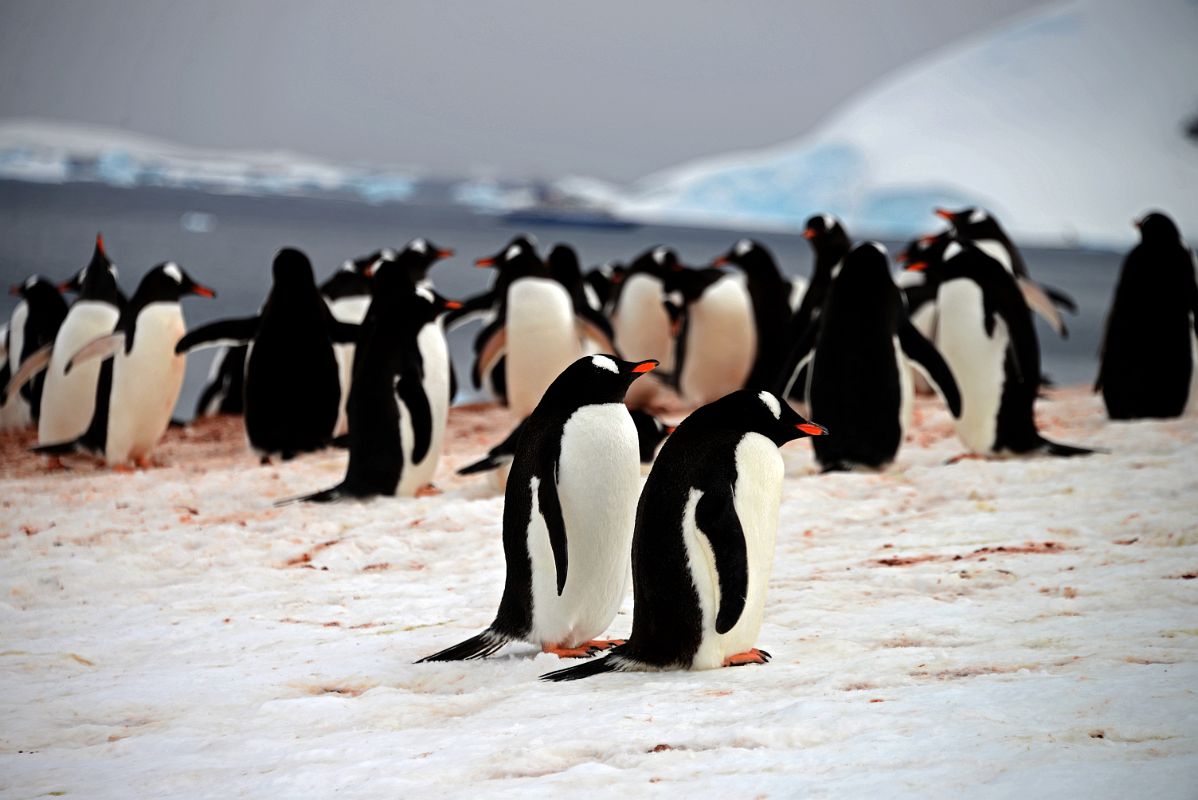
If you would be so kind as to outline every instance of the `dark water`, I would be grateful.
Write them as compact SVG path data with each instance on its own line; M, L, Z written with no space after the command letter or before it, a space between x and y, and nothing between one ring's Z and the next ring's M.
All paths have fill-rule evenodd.
M321 281L345 259L421 236L457 251L457 256L436 266L431 276L442 294L460 299L486 288L491 272L472 267L475 258L494 253L518 232L532 232L544 246L563 240L577 247L585 267L610 259L626 260L650 246L664 243L676 248L686 263L705 264L743 235L735 230L654 226L611 229L534 225L515 228L494 217L474 214L462 208L377 205L326 199L226 196L171 189L123 189L94 184L42 185L0 181L0 279L6 287L36 273L63 280L88 263L95 233L102 230L110 257L117 263L122 287L131 294L144 272L161 261L175 260L197 280L218 290L218 299L185 298L183 311L190 327L213 318L255 314L269 288L269 267L273 254L284 245L297 246L310 256ZM1024 249L1032 276L1071 294L1080 306L1079 316L1066 318L1072 335L1064 342L1042 323L1038 325L1046 371L1061 386L1092 381L1102 325L1122 255L1106 251ZM797 234L752 234L772 249L786 273L810 274L811 256L807 241ZM189 418L215 351L203 351L191 356L177 415ZM460 380L466 377L468 348L474 325L450 334ZM194 232L183 225L184 214L212 215L209 232ZM0 300L0 315L6 320L17 300L5 293ZM929 229L937 229L937 220L929 213ZM895 253L902 243L885 242Z

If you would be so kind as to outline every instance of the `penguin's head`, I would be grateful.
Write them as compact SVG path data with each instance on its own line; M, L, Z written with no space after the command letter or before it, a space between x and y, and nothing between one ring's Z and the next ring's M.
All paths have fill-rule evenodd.
M779 446L801 437L828 435L827 429L802 417L783 399L768 391L738 390L696 410L678 426L678 435L715 430L736 433L757 433L766 437Z
M81 299L96 299L116 302L118 298L116 266L107 255L102 236L98 232L90 262L72 278L65 281L58 287L61 292L71 291L78 293Z
M818 253L824 252L828 253L847 252L851 246L851 241L842 223L833 215L824 213L814 215L807 220L804 228L803 235L811 244L812 248Z
M52 299L57 298L61 303L61 294L57 285L39 275L32 275L24 281L10 287L10 294L21 298L31 304L44 299Z
M547 275L547 269L537 253L535 241L531 236L522 235L514 238L502 249L492 256L481 258L475 262L476 267L490 267L496 269L504 276L513 279L526 276L542 277Z
M845 285L876 285L891 282L888 252L885 246L875 241L868 241L857 246L846 257L837 279L838 283L843 281Z
M777 269L772 255L768 249L759 242L748 238L743 238L735 243L726 253L716 258L712 263L712 267L720 267L728 265L735 266L748 273L768 268Z
M559 243L551 249L546 259L546 264L552 277L560 283L568 287L576 285L581 278L581 269L577 252L569 244Z
M569 411L587 405L623 402L626 393L632 382L655 369L659 362L655 360L625 361L611 355L597 354L581 357L560 373L546 390L538 407L559 411Z
M955 211L943 208L936 208L934 213L949 223L952 229L959 237L975 240L999 239L1005 236L996 218L988 211L980 207L968 207Z
M936 235L926 236L910 244L900 257L906 271L915 272L935 271L938 266L943 263L951 245L955 245L953 256L963 249L961 243L950 230Z
M408 242L404 248L397 253L388 249L386 252L390 253L390 260L396 260L407 269L414 282L426 280L429 269L438 261L452 257L455 252L451 249L439 247L423 237L417 237Z
M135 295L142 304L154 302L176 302L185 295L192 294L207 298L215 298L216 294L213 290L196 282L174 262L165 262L155 266L143 277Z
M625 274L625 279L637 273L645 273L663 280L671 273L683 269L676 252L671 248L659 245L643 252L632 261Z
M638 409L633 409L629 412L637 431L641 464L648 464L653 461L657 448L672 431L672 427L646 411Z
M663 286L667 294L677 292L685 304L693 303L699 299L705 291L717 281L728 275L717 267L694 269L680 266L678 270L670 273L663 279Z
M310 261L304 253L297 249L288 247L278 251L272 263L272 278L276 287L293 288L315 287L315 281L313 269Z
M1133 223L1140 230L1142 241L1147 242L1164 242L1175 243L1181 240L1180 231L1170 217L1159 211L1151 211Z

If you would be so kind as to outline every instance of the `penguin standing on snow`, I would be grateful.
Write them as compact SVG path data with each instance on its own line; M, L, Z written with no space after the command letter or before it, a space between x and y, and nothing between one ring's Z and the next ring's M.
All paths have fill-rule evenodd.
M311 263L301 251L287 247L278 252L272 264L273 285L260 313L252 317L218 321L201 326L185 335L175 346L179 355L203 347L254 342L245 367L245 426L250 445L266 464L274 454L288 460L298 454L321 449L329 444L337 418L340 389L333 344L356 341L358 327L335 320L317 289Z
M35 452L57 456L81 450L102 457L109 467L123 468L131 461L144 468L149 466L149 455L167 429L182 385L185 369L184 358L175 354L174 348L186 329L179 300L188 293L208 298L216 297L214 291L196 283L174 262L154 266L142 279L135 293L125 305L113 334L99 337L80 348L66 363L67 374L94 360L111 359L111 381L105 395L96 397L94 416L83 436L67 442L42 444L34 448Z
M1014 275L1020 290L1030 308L1038 314L1063 338L1068 338L1068 330L1057 308L1062 308L1072 313L1077 313L1076 303L1068 295L1057 289L1042 286L1032 280L1021 253L994 216L985 210L977 207L970 207L958 211L936 208L935 213L950 224L957 239L970 241Z
M955 423L958 436L972 454L981 456L1040 453L1059 456L1087 455L1091 450L1052 442L1042 437L1036 427L1033 408L1040 384L1040 358L1038 342L1029 309L1013 274L971 242L952 241L946 246L939 263L911 263L906 269L926 272L936 288L938 346L958 385L963 409Z
M35 352L22 366L21 373L46 369L38 431L38 442L44 444L75 440L86 431L94 415L97 397L107 398L111 387L112 361L87 364L66 374L68 360L80 349L97 337L111 333L118 322L124 300L117 286L116 267L106 254L102 237L98 234L90 263L64 287L78 287L79 296L70 306L51 347ZM13 380L23 384L26 379L19 375ZM58 466L60 462L52 457L50 466Z
M751 372L742 386L750 388L767 388L772 385L786 354L786 334L792 311L789 300L793 285L783 277L772 255L764 245L750 239L741 239L725 254L714 261L713 266L731 265L743 272L747 280L747 289L752 300L755 346ZM716 399L720 394L703 401Z
M915 329L903 310L901 296L890 275L885 248L871 241L852 250L828 292L812 361L809 367L810 384L807 391L812 415L830 426L838 435L813 439L816 460L825 472L858 468L882 469L894 460L910 420L913 394L908 360L918 366L941 392L954 418L961 415L961 400L953 375L935 347Z
M632 381L654 369L656 361L626 362L604 354L580 358L561 373L548 389L521 431L505 494L503 537L508 576L496 620L482 633L421 661L450 661L487 657L508 642L527 641L561 657L583 657L612 643L594 640L612 622L624 597L640 475L636 432L623 400Z
M1181 416L1190 401L1194 374L1194 336L1198 336L1198 288L1196 284L1194 253L1187 247L1173 221L1163 213L1151 212L1136 223L1141 233L1141 241L1125 258L1107 320L1099 371L1094 390L1101 391L1110 419L1165 418Z
M817 335L820 316L830 287L851 247L851 241L841 222L830 214L819 214L808 219L803 235L810 243L815 256L812 277L798 308L791 317L786 339L789 349L783 359L773 385L774 390L800 402L807 402L802 393L807 384L807 376L800 366L808 355Z
M424 258L422 253L405 250L393 261L380 261L373 269L373 298L359 334L352 389L349 401L349 456L346 477L338 486L300 499L317 502L382 495L414 496L431 480L440 456L448 415L449 364L444 335L436 320L442 312L458 304L435 295L429 288L412 283L409 262Z
M703 269L683 268L666 276L665 286L668 292L681 294L683 304L682 325L677 338L674 381L682 399L689 404L702 405L744 387L750 376L759 340L754 322L751 294L746 290L744 277L713 268Z
M766 391L741 390L697 410L684 420L667 440L645 484L637 510L633 549L634 611L631 637L603 659L542 676L551 681L573 680L611 671L702 669L765 662L769 654L754 647L761 625L779 518L784 467L778 448L794 438L827 434L825 429L800 417L785 401Z
M9 325L3 340L8 362L0 371L0 389L6 386L24 362L44 347L52 344L67 313L68 306L57 286L39 276L33 276L11 288L11 294L21 298L11 315ZM44 380L44 375L38 373L18 392L13 392L0 407L0 430L22 428L39 419Z

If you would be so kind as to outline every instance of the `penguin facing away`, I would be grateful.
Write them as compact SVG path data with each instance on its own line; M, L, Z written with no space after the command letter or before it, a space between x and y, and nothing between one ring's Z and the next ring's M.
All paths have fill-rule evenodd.
M10 288L10 294L22 298L12 313L4 342L7 353L7 363L0 377L0 389L4 388L24 362L44 347L52 344L67 313L68 306L57 286L44 278L35 275ZM20 390L8 396L6 402L0 404L0 429L22 428L39 418L45 376L39 373L31 378Z
M918 332L903 311L901 296L890 275L885 248L870 241L851 250L828 292L813 357L809 367L810 384L807 391L812 415L831 427L838 435L813 439L815 458L825 472L858 468L881 469L894 460L910 422L912 395L909 361L921 368L934 386L938 386L954 418L961 415L961 400L953 375L935 347Z
M1184 413L1191 400L1194 372L1194 337L1198 335L1198 287L1195 276L1196 260L1171 218L1160 212L1150 212L1137 222L1142 241L1128 253L1122 266L1107 319L1094 391L1101 391L1110 419L1173 418Z
M633 548L634 611L632 632L626 643L615 647L607 658L541 676L550 681L576 680L605 672L682 669L706 669L767 661L769 655L753 646L760 630L779 517L784 467L778 448L792 439L827 434L825 429L802 418L777 396L764 391L741 390L696 410L678 426L663 447L646 482L637 509Z
M38 441L42 444L70 441L82 436L93 418L98 397L107 398L111 385L111 362L87 364L66 374L67 362L79 349L99 336L110 334L117 323L124 300L117 287L116 268L106 253L102 237L97 235L91 262L66 286L77 285L79 294L68 310L45 360L38 363L39 355L35 354L27 361L34 370L45 364L46 372L38 430ZM51 466L57 466L57 459L51 459Z
M611 623L624 597L640 474L636 431L623 401L629 385L656 366L654 361L626 362L604 354L577 359L552 383L520 432L505 495L503 535L507 577L497 617L484 632L421 661L451 661L486 657L510 641L528 641L562 657L584 656L611 644L594 639Z
M1040 453L1061 456L1085 455L1094 451L1046 440L1035 427L1034 406L1040 383L1040 353L1031 314L1012 273L970 242L954 241L948 244L939 263L910 265L907 269L925 269L937 287L939 350L950 367L961 394L962 412L955 422L958 436L972 454L983 456Z
M212 290L196 283L176 263L168 262L153 267L142 279L135 293L125 305L113 333L99 337L80 348L67 362L65 372L69 373L92 361L111 360L111 384L105 397L96 397L94 416L83 435L72 441L39 445L34 451L57 456L78 451L89 452L103 458L108 466L121 470L130 460L143 468L149 466L149 455L167 429L182 385L185 369L185 359L175 354L174 347L186 330L179 300L189 294L210 298L216 297Z
M448 356L443 333L435 321L440 313L457 305L412 282L409 262L419 255L404 251L393 261L381 261L370 270L374 282L370 308L362 325L355 362L355 377L349 401L349 457L345 479L338 486L298 499L319 502L384 495L414 496L433 476L441 452L448 413Z
M748 377L742 385L748 388L767 388L772 385L786 354L786 334L792 311L789 302L792 285L782 275L770 251L759 242L749 239L741 239L725 254L714 261L713 266L731 265L743 272L747 280L747 288L752 301L755 346L752 367Z
M272 288L258 316L210 322L186 334L174 348L179 355L203 347L254 343L247 359L245 381L245 424L250 447L267 463L272 455L280 455L285 461L300 453L321 449L330 442L337 417L340 388L333 346L337 342L355 342L359 327L335 320L317 289L310 260L300 251L286 247L278 252L272 264Z

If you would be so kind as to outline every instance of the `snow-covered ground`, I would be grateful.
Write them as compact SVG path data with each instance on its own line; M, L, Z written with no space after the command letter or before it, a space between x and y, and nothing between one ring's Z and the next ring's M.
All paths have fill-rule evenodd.
M854 230L874 236L909 237L936 227L933 206L987 205L1019 240L1054 245L1124 246L1137 238L1129 220L1154 207L1168 211L1191 237L1198 228L1198 143L1184 134L1198 113L1191 77L1198 72L1198 4L1188 0L1129 3L1118 0L1075 0L1037 9L1017 20L932 53L857 95L806 137L762 151L730 154L683 165L646 178L617 211L631 217L658 221L794 227L816 212L836 213ZM802 102L801 86L819 76L796 76L795 102Z
M815 476L806 442L784 448L789 474L761 645L774 654L771 664L701 673L619 674L568 684L543 684L536 678L561 663L526 646L512 646L487 662L414 665L415 660L478 631L492 619L501 589L500 498L485 480L456 479L450 471L480 454L510 423L504 413L483 407L454 409L436 497L345 505L272 507L279 499L331 485L341 476L344 455L332 451L280 466L257 467L235 421L210 421L172 436L159 453L165 467L131 475L98 471L80 461L70 473L43 474L15 436L0 441L0 794L5 797L348 798L605 795L677 797L1194 797L1198 774L1198 429L1194 420L1109 424L1096 397L1069 389L1040 404L1046 435L1111 451L1086 458L943 462L961 452L942 409L928 403L894 470L878 475ZM631 598L609 633L629 632Z

